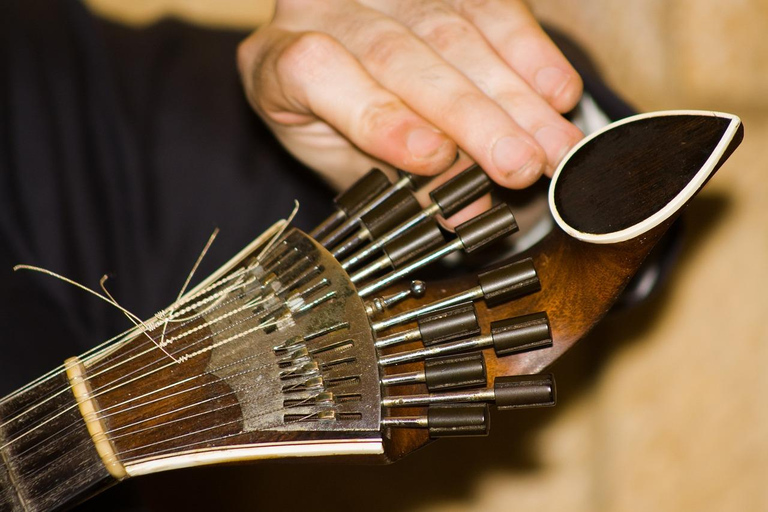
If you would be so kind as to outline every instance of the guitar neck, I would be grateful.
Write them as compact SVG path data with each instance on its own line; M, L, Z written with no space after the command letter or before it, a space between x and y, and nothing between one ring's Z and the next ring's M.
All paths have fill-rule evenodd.
M16 394L0 402L0 512L55 510L75 504L103 490L117 481L109 474L95 448L65 374L61 373L38 385Z

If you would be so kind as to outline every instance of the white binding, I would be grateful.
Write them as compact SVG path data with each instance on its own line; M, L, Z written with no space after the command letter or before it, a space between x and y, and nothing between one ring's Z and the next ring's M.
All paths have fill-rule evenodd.
M570 151L562 161L554 173L549 189L549 204L552 215L560 228L573 237L583 241L598 244L606 244L622 242L639 236L662 223L671 216L689 200L711 175L737 131L741 123L739 117L729 113L691 110L674 110L645 113L629 117L613 123L601 129L586 137ZM590 141L601 134L611 129L640 119L673 115L698 115L705 116L710 115L731 120L723 136L713 152L697 174L671 201L658 211L644 220L630 227L610 233L604 234L585 233L573 228L564 221L557 210L554 200L554 190L563 168L573 154Z
M167 456L142 460L124 465L128 476L132 477L174 469L228 462L237 462L294 457L307 457L353 455L379 455L385 452L381 440L375 439L353 439L334 441L310 441L283 443L270 443L222 448L215 448L189 451Z

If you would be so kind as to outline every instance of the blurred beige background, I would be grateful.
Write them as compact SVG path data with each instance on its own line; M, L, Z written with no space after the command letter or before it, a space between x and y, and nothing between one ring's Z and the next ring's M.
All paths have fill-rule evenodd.
M311 464L264 464L246 468L203 469L149 478L139 485L157 509L180 507L178 485L196 489L185 505L219 502L235 510L396 510L440 512L472 510L493 511L768 511L768 175L768 1L668 0L585 1L537 0L529 2L542 19L564 30L590 51L612 85L640 109L693 108L731 111L742 117L746 130L745 142L689 209L688 237L679 264L666 288L648 305L612 317L555 366L561 399L557 409L495 416L490 439L443 441L389 467L357 468ZM270 15L271 3L251 0L90 0L95 10L132 23L144 23L168 13L213 26L253 27ZM150 494L171 490L161 499Z

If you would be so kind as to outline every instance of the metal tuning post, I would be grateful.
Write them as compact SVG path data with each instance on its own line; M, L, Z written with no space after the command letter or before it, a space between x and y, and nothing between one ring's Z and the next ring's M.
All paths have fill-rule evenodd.
M462 249L469 253L477 250L514 232L518 229L517 224L509 206L502 203L456 227L456 239L437 249L361 288L358 293L361 297L365 297L376 291L386 287L408 274L433 262L438 260L447 255ZM360 273L352 275L353 283Z
M383 248L384 255L370 264L351 275L350 278L353 283L358 283L379 272L389 269L397 269L405 263L434 250L444 244L445 237L436 220L428 219L402 236L386 244Z
M533 375L525 375L497 377L492 387L476 390L466 390L410 395L405 395L386 397L382 399L382 406L386 408L429 406L439 404L472 403L482 402L493 403L501 410L512 409L555 406L556 400L556 391L554 377L550 374L537 374Z
M375 239L371 244L351 256L342 262L342 266L346 271L360 264L382 249L384 245L399 237L417 225L440 213L446 219L492 190L493 185L491 181L480 167L473 165L434 190L430 192L431 204L420 212L401 224Z
M381 380L382 385L387 386L414 384L424 383L430 392L452 389L478 387L486 384L487 372L484 357L482 353L467 354L429 359L425 361L423 370L418 371L387 375L383 376Z
M542 312L491 323L491 334L471 337L439 344L419 349L381 356L378 361L382 367L422 360L432 357L476 351L492 347L499 357L531 350L552 347L552 337L548 319L546 313Z
M382 419L382 426L390 428L424 428L429 429L430 437L434 438L447 437L484 436L488 435L490 426L490 412L487 404L451 404L447 405L436 405L428 407L426 416L404 416L386 417Z
M445 298L406 312L372 323L374 331L379 332L396 325L406 323L420 316L440 310L448 307L482 298L491 305L510 300L540 290L540 283L532 259L528 258L478 274L479 285L468 290Z
M402 343L421 340L425 346L429 346L479 334L480 330L474 303L470 302L441 310L434 313L423 315L417 318L417 327L412 329L392 334L388 336L378 338L374 344L379 349Z

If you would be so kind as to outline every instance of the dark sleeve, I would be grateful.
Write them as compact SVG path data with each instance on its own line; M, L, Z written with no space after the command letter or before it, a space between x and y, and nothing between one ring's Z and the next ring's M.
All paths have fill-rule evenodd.
M307 227L328 213L330 192L313 174L300 166L282 149L244 100L235 65L235 47L244 34L198 28L175 21L164 21L144 29L130 29L95 18L76 0L4 0L0 9L0 297L0 395L130 326L122 315L92 296L51 278L10 269L16 262L46 267L95 289L102 274L110 274L109 289L123 306L145 318L173 301L213 228L220 227L221 233L198 273L201 279L278 218L288 215L296 198L302 203L297 225Z

